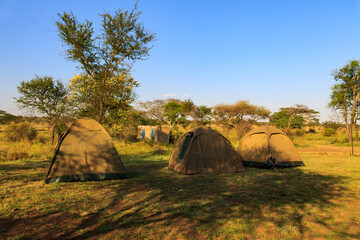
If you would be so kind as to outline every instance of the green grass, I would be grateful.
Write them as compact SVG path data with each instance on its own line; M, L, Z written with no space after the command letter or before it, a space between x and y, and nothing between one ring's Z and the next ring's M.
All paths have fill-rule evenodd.
M46 143L37 142L33 143L27 142L11 143L5 142L0 132L0 237L11 239L67 239L74 238L105 239L315 239L360 239L360 157L348 156L349 144L341 142L346 133L339 132L335 137L325 137L319 132L302 136L295 136L293 140L301 154L306 166L300 168L269 170L247 168L245 173L227 174L183 175L172 171L167 168L172 146L155 144L147 142L128 143L115 141L115 145L124 163L128 179L113 181L62 183L45 185L43 183L49 167L54 147ZM227 136L236 148L239 144L235 132L229 132ZM18 158L11 158L12 154L26 152ZM327 146L318 152L318 146ZM332 147L341 153L331 152ZM355 142L355 146L359 146L359 142Z
M113 181L65 183L44 185L43 182L50 164L49 159L32 159L0 162L0 235L12 239L52 238L135 239L143 238L156 239L309 239L317 238L330 239L360 239L360 158L348 156L325 156L307 153L302 154L306 167L271 171L259 169L247 168L245 173L230 174L186 175L179 174L167 169L170 146L151 145L143 142L131 144L115 142L125 165L128 179Z

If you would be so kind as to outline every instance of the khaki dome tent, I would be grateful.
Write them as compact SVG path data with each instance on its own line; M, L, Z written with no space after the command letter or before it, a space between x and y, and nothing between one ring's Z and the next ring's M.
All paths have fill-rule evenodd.
M227 139L223 135L216 131L209 128L200 127L191 130L181 136L174 147L168 167L173 170L185 174L216 173L225 173L245 171L241 161L240 157Z
M111 138L103 127L99 123L92 119L85 118L76 120L67 130L62 136L60 140L47 176L45 182L45 183L79 181L93 181L109 179L121 179L126 177L124 167L120 158L111 140Z
M265 168L284 167L289 167L304 166L300 156L297 151L297 150L288 136L280 130L272 126L261 126L251 131L246 134L241 142L239 147L237 151L240 155L244 166L253 167Z

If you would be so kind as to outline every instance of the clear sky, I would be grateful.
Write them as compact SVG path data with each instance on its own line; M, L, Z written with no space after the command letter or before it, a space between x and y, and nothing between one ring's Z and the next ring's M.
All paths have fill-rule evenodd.
M136 91L140 101L151 100L169 96L182 99L191 99L198 105L213 106L220 103L233 103L239 100L248 100L253 104L264 106L275 112L280 108L302 103L320 112L321 121L329 120L331 113L326 107L329 100L330 88L334 82L330 74L334 69L343 67L347 61L360 58L360 3L356 1L339 0L313 1L223 0L198 0L165 1L159 0L142 0L139 4L139 9L143 12L141 19L147 29L157 34L157 38L148 60L136 63L134 67L133 76L142 84ZM21 80L28 81L36 75L48 75L65 82L77 71L76 64L68 61L64 57L64 48L60 42L54 22L58 12L71 11L81 20L85 19L92 20L97 28L100 24L98 13L106 11L112 13L119 8L131 9L135 0L94 1L70 0L53 1L45 0L0 0L0 109L15 114L21 114L13 100L17 95L16 88Z

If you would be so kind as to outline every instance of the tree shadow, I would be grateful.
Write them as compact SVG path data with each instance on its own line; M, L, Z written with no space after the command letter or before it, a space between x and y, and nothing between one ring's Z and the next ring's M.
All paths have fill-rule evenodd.
M152 229L170 228L173 235L181 234L186 237L192 238L217 236L229 221L233 221L245 227L244 229L234 226L236 234L242 234L251 238L256 238L256 229L262 224L267 227L285 228L289 226L299 234L299 238L304 238L308 228L305 219L309 210L315 209L320 213L337 206L333 200L345 195L348 189L344 186L347 178L310 172L303 168L282 169L273 171L269 170L246 168L246 173L186 175L180 174L167 169L167 159L163 156L149 159L131 155L122 156L128 179L119 181L93 182L91 186L94 192L110 188L114 191L110 202L102 204L95 210L83 216L79 216L80 208L77 213L61 212L57 211L44 214L39 214L21 219L0 219L0 235L8 236L25 226L36 229L44 226L51 230L58 225L60 230L55 233L44 230L39 233L30 230L23 233L31 238L54 239L94 238L115 232L121 232L121 237L128 238L135 238L141 236L135 229L141 229L146 232L157 231ZM338 230L327 222L327 216L318 216L317 223L337 234L347 237L360 238L360 230L353 234ZM106 154L106 148L96 154ZM77 183L67 183L76 186ZM63 227L66 223L70 227Z
M39 160L35 161L31 160L23 160L17 163L11 162L5 162L1 163L0 178L1 183L20 180L26 181L30 181L34 182L43 180L50 162L49 160ZM23 172L26 171L26 174Z
M133 177L137 178L136 183L146 189L148 194L138 201L133 202L130 206L124 203L124 191L120 191L110 204L88 218L84 219L78 227L82 229L87 228L93 223L97 226L91 230L85 231L81 236L86 237L96 236L100 233L110 232L116 229L132 229L136 227L153 226L155 222L165 226L174 226L177 232L189 237L197 236L205 224L208 235L213 233L212 229L225 224L230 219L239 218L251 227L246 231L250 233L258 226L250 223L255 220L270 223L280 228L287 225L295 227L302 237L308 227L303 219L310 206L315 207L320 211L336 205L332 200L342 196L347 189L341 184L345 179L338 177L313 173L306 173L301 169L286 169L274 171L247 169L248 173L231 174L183 175L168 170L159 162L141 164L140 170L138 165L128 166L128 172L134 172ZM100 221L102 214L111 212L107 217L111 221ZM187 227L180 227L173 223L186 221ZM63 234L64 238L70 237L72 232ZM350 236L359 238L360 232ZM119 217L119 211L125 212Z

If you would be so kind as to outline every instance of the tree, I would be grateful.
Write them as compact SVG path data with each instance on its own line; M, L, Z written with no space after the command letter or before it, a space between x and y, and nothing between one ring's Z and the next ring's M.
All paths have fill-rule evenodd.
M186 104L179 103L175 101L168 101L164 106L164 119L167 123L169 125L170 131L177 125L182 121L184 121L186 116L186 112L185 110Z
M261 119L266 119L271 112L264 107L251 104L247 100L243 100L237 102L233 104L219 104L214 107L214 116L217 121L222 124L228 128L236 127L240 123L246 121L257 121Z
M343 68L334 70L332 75L337 83L332 86L332 91L330 97L330 101L328 106L341 114L346 126L348 134L348 139L351 143L352 147L352 155L354 155L353 140L353 127L356 123L359 118L360 114L360 73L360 64L358 60L350 60Z
M191 115L195 122L196 126L210 124L211 120L212 108L208 107L204 105L199 105L201 106L195 106L194 110L192 111Z
M281 108L279 112L274 113L270 118L270 123L274 124L274 125L287 131L291 128L300 128L307 124L311 121L316 121L315 119L318 112L305 106L305 105L298 104L292 107L282 108Z
M269 120L271 124L279 128L286 130L295 128L299 128L299 129L303 127L305 123L303 118L302 115L298 114L294 114L287 108L281 108L280 111L274 113L270 116Z
M79 110L79 115L84 116L92 117L103 123L106 121L105 116L108 116L107 121L109 123L118 123L124 121L130 106L130 103L134 101L135 97L134 88L138 86L138 83L131 77L126 74L121 75L108 78L104 84L97 84L100 82L91 81L88 77L88 75L76 75L71 79L69 81L69 86L70 98L75 104Z
M143 102L139 102L138 104L139 112L140 110L143 114L145 118L152 120L158 124L160 124L164 122L164 106L168 101L169 100L157 99L156 100Z
M1 110L0 111L0 124L6 124L10 122L15 120L18 117L11 114L6 112L7 111Z
M78 63L81 71L80 75L75 77L70 84L70 88L73 94L73 100L77 101L87 114L97 119L100 123L104 122L105 117L116 115L130 103L135 99L134 88L139 85L130 74L131 67L136 60L144 60L148 55L150 48L149 43L155 40L155 35L145 30L144 26L139 19L141 12L137 11L137 3L134 7L131 11L124 11L120 9L113 15L106 13L100 15L102 21L101 34L95 35L92 23L88 20L81 22L78 21L72 12L68 13L58 14L60 19L55 22L59 32L59 36L67 49L65 53L68 60Z
M30 82L21 81L17 89L21 97L15 99L16 103L22 108L29 109L43 116L45 116L52 130L52 136L51 134L52 144L54 143L54 137L55 129L57 124L60 120L69 110L67 95L67 90L63 84L60 80L54 80L53 77L47 76L41 77L36 75Z
M262 106L256 106L256 107L253 111L249 113L250 116L252 121L254 122L258 122L260 120L264 120L268 118L269 118L271 111Z

